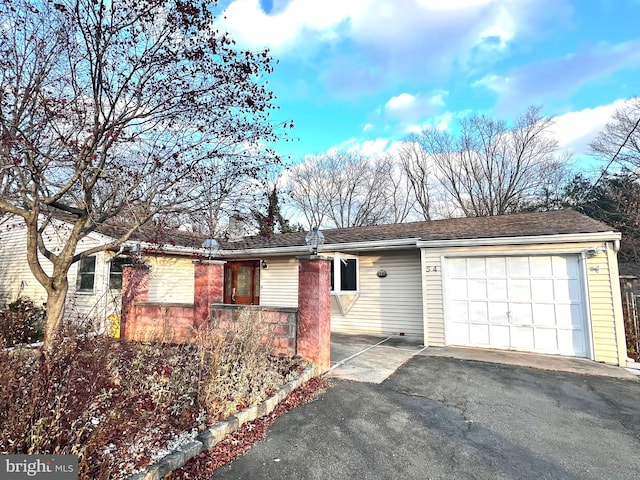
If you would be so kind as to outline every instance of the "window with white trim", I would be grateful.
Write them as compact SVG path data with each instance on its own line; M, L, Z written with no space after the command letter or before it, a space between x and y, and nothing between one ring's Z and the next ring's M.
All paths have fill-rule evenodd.
M349 257L336 254L331 263L331 292L336 294L341 293L353 293L358 291L358 261L357 257Z
M96 256L89 256L81 259L78 264L76 287L76 291L81 292L93 292L94 288L95 278Z

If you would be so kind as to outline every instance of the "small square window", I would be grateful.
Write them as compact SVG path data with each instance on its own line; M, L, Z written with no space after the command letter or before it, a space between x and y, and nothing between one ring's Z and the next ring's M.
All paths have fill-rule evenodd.
M76 286L76 290L80 292L92 292L94 291L96 256L89 256L81 259L78 264L78 269Z

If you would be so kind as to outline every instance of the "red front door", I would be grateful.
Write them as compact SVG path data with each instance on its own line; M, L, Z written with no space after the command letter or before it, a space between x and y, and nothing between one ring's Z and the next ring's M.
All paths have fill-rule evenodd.
M259 261L255 260L249 261L231 261L226 264L225 269L225 288L224 303L229 304L259 305L260 276L260 266Z

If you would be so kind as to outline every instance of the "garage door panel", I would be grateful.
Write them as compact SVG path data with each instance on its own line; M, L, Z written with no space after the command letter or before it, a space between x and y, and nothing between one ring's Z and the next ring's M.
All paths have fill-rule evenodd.
M507 276L507 265L506 258L500 257L488 257L486 260L487 269L487 273L490 278L502 278Z
M451 339L451 344L462 345L467 345L471 344L469 333L469 323L463 323L453 322L451 327L449 330L448 335Z
M510 314L511 322L515 324L521 324L533 325L533 317L532 306L530 303L520 304L512 303L510 306Z
M554 304L534 303L532 305L534 324L539 326L543 326L556 327L556 313Z
M449 298L457 300L465 300L468 298L467 283L467 279L459 279L455 278L450 280L448 286L448 290Z
M509 314L509 304L505 302L488 302L489 319L489 323L494 324L509 324L508 312Z
M466 261L464 258L458 258L456 259L449 259L447 262L447 268L450 278L467 278Z
M585 352L584 337L574 330L565 330L561 329L557 331L559 336L560 353L564 355L579 356L585 356Z
M508 298L508 288L506 279L492 279L488 281L487 289L488 287L488 299L491 301L506 301Z
M471 300L479 300L486 301L488 296L487 289L487 279L474 279L470 278L468 281L468 298Z
M531 277L551 277L553 274L552 261L551 257L531 257L530 260Z
M469 322L469 309L467 301L450 301L448 307L450 311L449 313L452 319L456 322Z
M490 345L489 325L487 324L482 325L478 324L471 324L469 329L470 339L470 343L478 345Z
M467 264L467 275L469 278L486 277L486 263L484 258L469 258Z
M490 327L490 345L493 346L505 347L509 347L511 343L510 326L508 325L496 325L492 324Z
M521 346L522 348L533 349L535 348L534 335L534 329L531 327L517 326L512 328L511 333L511 343Z
M554 280L555 300L559 302L580 302L581 298L581 287L580 282L576 279L569 279L565 280Z
M508 257L508 273L510 277L515 278L530 278L529 263L528 257Z
M574 279L579 277L579 267L577 257L563 256L553 256L552 259L553 273L554 277L567 278L574 278Z
M581 266L578 255L533 256L474 257L447 259L445 312L447 325L446 340L448 344L491 346L576 356L588 356L588 333L584 308L585 301L581 276Z
M531 281L532 285L532 300L535 302L548 302L554 300L554 281L551 279L534 279Z
M516 302L522 302L531 301L531 281L527 279L512 279L509 283L509 300Z
M479 302L471 301L469 303L469 316L470 322L475 323L489 324L488 309L488 302L484 301Z
M549 348L548 345L554 345L554 346L558 344L558 335L556 329L540 328L534 329L534 337L535 349L538 351L550 353L561 353L559 352L555 352L555 348Z
M559 328L574 329L583 329L584 321L582 313L582 308L580 304L565 304L556 306L556 323Z

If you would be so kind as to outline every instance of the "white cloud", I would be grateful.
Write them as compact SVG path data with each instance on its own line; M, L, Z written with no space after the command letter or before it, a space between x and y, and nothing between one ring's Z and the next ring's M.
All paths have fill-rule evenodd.
M365 124L362 130L364 132L368 131L374 128L374 125L372 123L369 123Z
M407 127L407 133L419 133L426 128L436 129L440 131L448 130L452 121L454 117L454 113L448 112L443 114L430 117L426 123L420 124L414 124ZM461 113L456 116L465 116Z
M388 153L392 154L398 151L400 142L387 138L379 138L363 141L359 141L351 137L350 139L330 148L325 153L329 155L334 154L339 151L344 151L352 153L358 153L364 156L370 157L374 157Z
M261 9L259 0L231 0L220 21L222 27L229 31L240 46L251 48L269 47L280 58L292 55L312 58L326 46L331 48L330 60L315 65L324 72L319 76L334 91L345 94L372 90L381 84L389 84L396 80L424 81L425 76L435 78L448 72L453 65L466 59L480 57L494 63L496 49L503 49L521 34L523 28L534 29L548 2L555 4L564 0L328 0L321 2L312 2L308 0L293 0L268 14Z
M394 97L393 97L386 103L385 107L388 109L394 109L405 108L415 102L416 97L407 93L403 93L399 95Z
M497 47L501 48L505 48L509 42L513 39L516 33L516 22L512 15L504 8L501 8L495 18L493 23L489 24L480 34L480 42L486 44L487 39L488 40L498 39L498 43Z
M432 116L442 109L445 105L445 98L449 93L444 90L439 90L431 95L424 95L420 94L414 95L407 93L403 93L388 100L384 106L384 112L388 118L394 119L406 123L413 123Z
M615 110L622 107L626 101L620 99L608 105L603 105L592 108L588 108L578 111L570 112L554 117L554 123L553 130L558 140L559 146L563 151L579 156L588 154L589 143L593 141L598 133L610 119Z
M314 35L316 41L331 41L337 37L340 25L348 19L359 15L370 6L371 0L325 0L321 2L309 2L305 0L293 0L274 14L267 14L261 9L259 0L235 0L225 9L222 23L232 34L235 40L245 47L258 48L268 47L277 52L296 43L306 34Z

